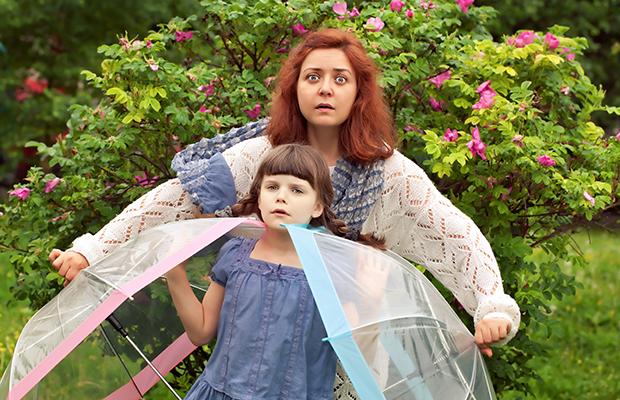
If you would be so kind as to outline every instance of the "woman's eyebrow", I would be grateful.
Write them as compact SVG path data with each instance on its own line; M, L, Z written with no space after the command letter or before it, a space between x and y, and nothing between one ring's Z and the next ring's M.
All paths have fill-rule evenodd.
M332 68L333 71L340 72L346 72L350 74L351 74L351 71L349 69L345 68ZM314 71L323 71L324 69L317 67L308 67L303 70L303 72L309 71L307 70Z

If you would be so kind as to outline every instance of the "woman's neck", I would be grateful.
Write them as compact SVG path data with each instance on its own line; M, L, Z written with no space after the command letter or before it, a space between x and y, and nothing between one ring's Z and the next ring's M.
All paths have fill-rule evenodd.
M308 138L310 145L321 153L329 166L333 166L336 165L337 160L341 158L341 153L339 145L339 137L340 127L323 127L319 128L310 126L308 128Z
M289 233L286 229L275 229L267 228L265 232L257 242L251 254L251 258L258 259L276 264L280 264L297 267L301 267L301 264Z

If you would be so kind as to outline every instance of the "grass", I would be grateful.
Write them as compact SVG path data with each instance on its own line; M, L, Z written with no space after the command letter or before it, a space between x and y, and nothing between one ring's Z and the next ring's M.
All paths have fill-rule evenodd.
M552 303L556 324L553 329L554 336L548 339L553 341L552 351L549 355L537 357L531 361L533 367L539 373L541 380L535 387L532 398L557 400L583 398L594 400L620 399L620 371L618 337L620 330L619 312L620 308L620 235L600 232L577 234L576 239L586 259L586 266L581 268L571 265L565 265L565 272L575 276L577 281L584 286L577 290L576 296ZM539 339L546 340L541 332Z
M555 301L552 306L556 324L553 328L554 336L547 340L542 331L537 339L553 341L551 353L534 358L531 362L540 377L540 383L534 383L534 390L528 398L533 399L551 399L556 400L582 398L597 400L620 399L620 367L618 361L618 342L620 302L620 236L601 232L580 233L576 238L586 258L586 267L582 268L571 265L565 265L565 272L575 276L583 286L574 297L567 298L560 302ZM0 253L0 327L0 369L5 369L19 332L32 312L22 303L14 303L9 307L5 306L11 297L7 282L12 277L6 260ZM161 384L145 397L151 399L170 398ZM101 372L106 366L102 364L95 367Z

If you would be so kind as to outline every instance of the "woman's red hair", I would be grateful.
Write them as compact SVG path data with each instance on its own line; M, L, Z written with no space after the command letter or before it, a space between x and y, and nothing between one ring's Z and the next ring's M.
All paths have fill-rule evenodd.
M303 41L293 49L278 74L278 83L271 107L271 118L267 132L270 141L273 146L291 143L307 143L307 122L299 109L296 87L302 63L310 52L316 49L340 49L345 53L355 72L357 84L357 95L350 114L342 126L339 138L339 144L346 158L351 161L364 164L380 159L386 159L392 155L395 144L395 131L392 118L381 88L377 83L378 69L368 55L359 40L351 33L335 29L324 29L307 34Z

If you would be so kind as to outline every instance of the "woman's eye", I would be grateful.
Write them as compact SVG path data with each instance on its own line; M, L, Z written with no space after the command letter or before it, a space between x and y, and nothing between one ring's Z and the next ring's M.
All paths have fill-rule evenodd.
M306 79L310 81L317 81L319 80L319 76L315 74L312 74L308 75Z
M277 186L275 185L269 185L265 188L268 190L276 190L277 188Z
M336 76L335 82L339 84L343 84L347 82L347 78L346 78L343 76L338 76L337 78Z
M302 194L304 193L303 190L302 190L298 188L293 188L292 191L297 194Z

